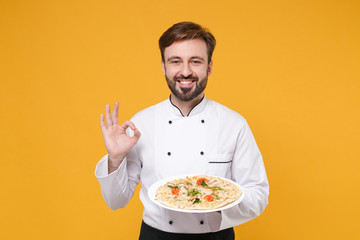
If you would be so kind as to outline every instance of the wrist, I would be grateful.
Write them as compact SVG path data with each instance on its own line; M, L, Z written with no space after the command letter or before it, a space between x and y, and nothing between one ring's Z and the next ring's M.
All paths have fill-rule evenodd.
M120 165L120 164L124 158L125 158L126 154L116 154L108 153L108 160L115 164Z
M108 170L109 174L113 172L118 169L120 165L125 157L126 156L121 155L113 156L110 154L108 154Z

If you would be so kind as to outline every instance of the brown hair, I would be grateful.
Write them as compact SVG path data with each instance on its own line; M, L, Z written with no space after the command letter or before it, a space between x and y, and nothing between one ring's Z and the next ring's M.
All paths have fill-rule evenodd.
M216 43L214 36L206 29L198 24L191 22L181 22L175 24L162 34L159 40L159 45L161 53L162 60L164 61L164 50L171 45L176 41L194 39L202 39L206 42L208 53L208 62L210 63L212 56Z

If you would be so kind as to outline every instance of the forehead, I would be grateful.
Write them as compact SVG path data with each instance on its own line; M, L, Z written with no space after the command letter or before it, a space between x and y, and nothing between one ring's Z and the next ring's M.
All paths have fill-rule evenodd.
M175 42L164 50L164 55L165 59L176 56L182 58L190 58L196 56L207 58L207 46L204 40L202 39L191 39L189 40L185 40L177 41Z

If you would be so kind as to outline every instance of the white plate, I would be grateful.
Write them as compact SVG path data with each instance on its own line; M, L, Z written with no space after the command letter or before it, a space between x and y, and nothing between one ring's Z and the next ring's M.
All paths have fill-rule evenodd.
M168 182L179 179L183 179L187 177L190 177L202 175L207 175L205 174L196 174L192 175L184 175L172 177L164 179L161 180L152 184L148 191L148 196L152 202L161 207L164 208L171 210L180 212L193 213L207 213L212 212L219 211L230 208L240 203L243 199L245 194L243 188L238 184L228 179L216 176L212 177L217 177L230 182L235 185L240 189L242 193L239 199L232 203L224 206L220 208L208 210L188 210L176 208L172 208L168 206L162 204L157 200L155 198L156 191L158 187L162 186ZM212 175L208 175L206 176L210 176Z

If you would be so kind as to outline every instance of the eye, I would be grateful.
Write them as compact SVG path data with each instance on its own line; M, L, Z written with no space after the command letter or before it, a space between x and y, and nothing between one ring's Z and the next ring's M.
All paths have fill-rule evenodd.
M180 64L180 60L173 59L175 60L170 60L169 63L172 64Z
M196 65L202 64L202 61L200 60L193 60L192 63Z

